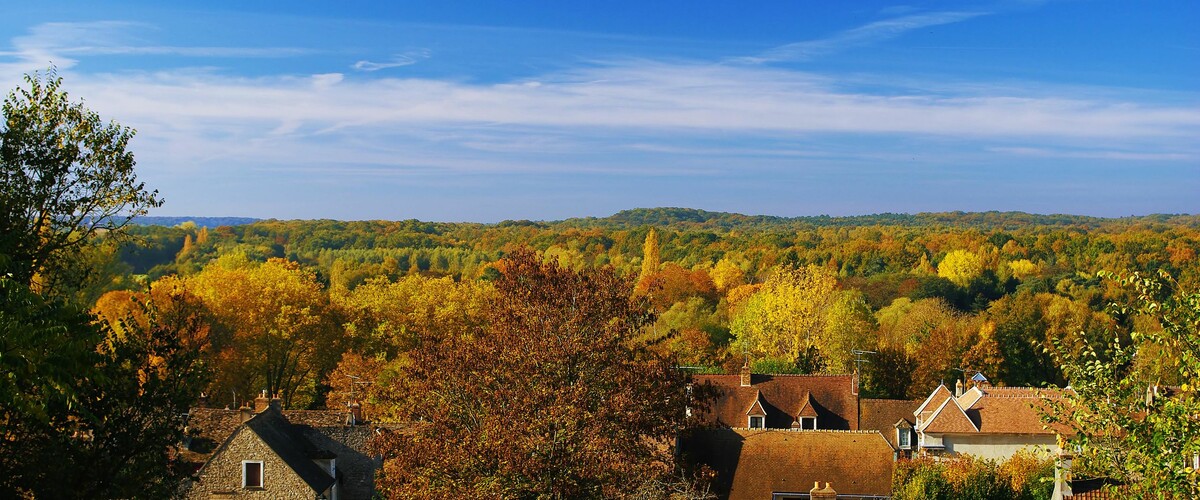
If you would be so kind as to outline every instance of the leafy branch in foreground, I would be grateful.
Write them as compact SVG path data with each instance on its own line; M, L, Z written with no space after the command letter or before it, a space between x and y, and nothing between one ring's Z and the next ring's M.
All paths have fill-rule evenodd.
M1176 282L1165 273L1154 279L1135 273L1126 277L1104 274L1133 293L1133 304L1110 306L1114 316L1143 315L1152 319L1161 328L1143 327L1133 333L1129 342L1118 337L1102 348L1087 342L1077 354L1061 348L1053 353L1075 392L1060 401L1050 401L1045 419L1049 425L1062 428L1076 448L1081 469L1078 473L1113 479L1124 484L1122 494L1138 498L1200 498L1200 473L1195 468L1195 460L1200 451L1200 402L1197 398L1195 385L1200 376L1200 292L1181 290ZM1138 365L1147 349L1159 349L1170 354L1166 368L1184 382L1178 386L1163 385Z

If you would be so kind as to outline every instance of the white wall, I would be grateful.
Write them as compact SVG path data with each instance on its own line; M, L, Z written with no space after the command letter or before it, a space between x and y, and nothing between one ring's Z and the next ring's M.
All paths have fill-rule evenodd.
M1010 457L1022 449L1031 449L1045 456L1050 456L1058 451L1056 439L1053 435L944 435L942 440L947 454L956 453L970 454L989 459L1004 460Z

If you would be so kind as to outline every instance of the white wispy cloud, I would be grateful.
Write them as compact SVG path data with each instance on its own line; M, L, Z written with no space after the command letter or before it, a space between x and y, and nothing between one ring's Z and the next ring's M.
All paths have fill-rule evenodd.
M1068 158L1123 161L1194 161L1200 158L1196 154L1177 152L1138 152L1107 150L1091 150L1057 149L1030 147L990 147L988 151L1013 155L1046 158Z
M375 62L367 60L360 60L352 65L352 68L363 71L375 71L384 69L400 67L412 65L430 57L430 51L426 49L416 51L412 51L397 55L387 61L381 62Z
M16 60L8 63L0 63L0 72L5 67L11 70L26 71L43 68L52 63L62 69L73 67L80 57L100 55L165 55L201 58L260 58L291 57L314 53L311 49L292 47L234 47L212 46L175 46L156 44L140 38L138 33L150 33L156 30L149 24L121 21L94 21L90 22L57 22L40 24L30 28L27 34L13 38L10 50L0 52L0 56L6 56Z
M137 148L141 161L177 170L210 168L215 165L282 165L336 171L340 166L369 165L395 169L404 175L439 170L491 172L582 171L661 172L667 155L676 168L715 172L735 154L740 165L787 166L791 160L863 158L894 151L829 151L779 142L780 137L912 137L960 144L983 139L1001 144L1024 143L1020 148L995 148L985 154L1036 155L1069 154L1076 158L1195 160L1194 137L1200 136L1200 111L1193 98L1157 103L1136 89L1076 88L1061 92L1033 81L948 85L909 79L901 86L859 85L837 76L767 66L684 61L614 60L497 83L428 78L367 77L334 73L245 77L195 68L114 74L73 73L61 58L113 52L113 47L155 47L122 37L144 28L126 23L46 24L12 43L26 70L46 67L43 58L58 62L73 95L87 97L89 107L139 130ZM794 55L884 39L918 27L953 22L981 14L944 13L871 24L810 45ZM421 50L384 62L361 61L354 67L366 71L413 63L429 54ZM737 149L710 145L713 137L737 138ZM19 72L6 73L0 64L0 75L10 88L19 83ZM1080 148L1100 140L1113 149L1097 153Z
M792 43L773 48L756 56L737 58L736 61L748 63L791 62L802 62L825 56L851 48L873 44L900 36L908 32L928 27L955 23L989 14L984 12L950 11L907 15L874 22L837 33L827 38Z

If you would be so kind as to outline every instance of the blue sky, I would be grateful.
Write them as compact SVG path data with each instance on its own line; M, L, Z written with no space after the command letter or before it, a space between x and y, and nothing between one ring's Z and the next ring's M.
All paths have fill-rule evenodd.
M141 178L168 200L155 214L306 218L482 221L603 216L634 207L676 206L768 215L849 215L891 212L1012 210L1109 216L1200 211L1200 2L1182 1L818 2L641 1L379 2L59 2L51 7L28 2L6 7L0 22L0 85L18 87L22 74L56 65L70 93L107 118L138 129L133 145Z

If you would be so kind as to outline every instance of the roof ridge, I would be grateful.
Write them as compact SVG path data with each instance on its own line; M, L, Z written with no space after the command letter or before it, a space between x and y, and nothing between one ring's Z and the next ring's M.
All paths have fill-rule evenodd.
M863 429L857 430L825 429L809 429L787 428L761 428L739 427L729 427L730 430L765 431L794 432L830 434L881 434L879 430L867 430Z
M755 374L758 375L767 375L775 377L848 377L853 375L851 374L785 374L775 374L768 373L764 374Z
M849 373L839 374L791 374L769 373L753 373L753 375L763 375L775 377L851 377L854 375ZM694 377L717 376L740 376L740 374L722 373L720 374L699 374L693 375Z

